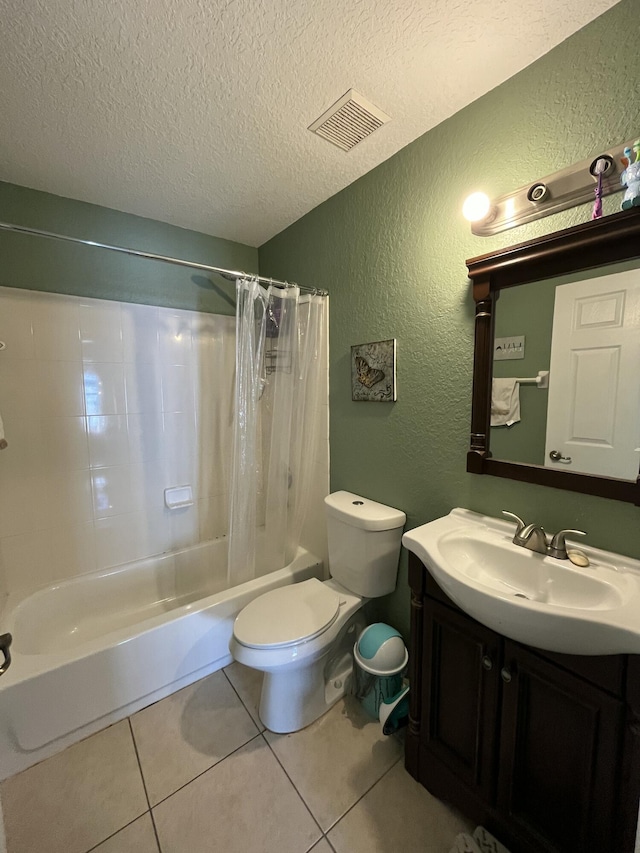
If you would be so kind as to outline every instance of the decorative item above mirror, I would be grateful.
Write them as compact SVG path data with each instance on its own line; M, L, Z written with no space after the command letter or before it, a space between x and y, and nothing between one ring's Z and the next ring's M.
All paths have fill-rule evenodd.
M599 218L602 214L601 200L603 196L620 191L627 186L626 202L634 197L633 182L638 182L640 149L640 139L622 143L527 185L491 200L482 192L475 192L467 198L463 206L463 214L471 223L471 232L478 236L489 236L592 200L595 192L596 204L592 218ZM622 206L637 206L637 201Z
M467 471L523 481L640 504L640 271L630 272L640 257L640 208L636 207L466 261L476 304L475 343L470 450L467 457ZM502 385L494 384L494 336L497 329L519 351L496 365L495 378L502 378ZM549 390L535 377L549 370ZM506 327L497 303L502 291ZM490 427L493 384L494 422L503 425ZM627 332L626 317L637 324ZM536 362L520 360L521 351ZM531 379L521 390L519 379ZM496 396L507 389L501 402ZM527 288L506 292L524 284Z

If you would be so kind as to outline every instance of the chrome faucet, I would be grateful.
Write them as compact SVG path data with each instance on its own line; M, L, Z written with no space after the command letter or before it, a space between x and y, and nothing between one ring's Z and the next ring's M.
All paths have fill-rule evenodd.
M574 535L587 536L584 531L573 529L562 529L554 535L547 534L542 526L534 524L525 525L524 521L518 516L508 511L502 511L503 515L513 518L517 523L516 531L512 541L516 545L526 548L533 551L559 559L568 559L565 539L566 535Z

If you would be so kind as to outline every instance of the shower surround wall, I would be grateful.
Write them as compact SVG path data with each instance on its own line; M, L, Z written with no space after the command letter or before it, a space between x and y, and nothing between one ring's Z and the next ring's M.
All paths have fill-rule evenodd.
M227 463L231 437L235 326L233 317L0 287L0 339L8 345L0 354L0 407L9 447L0 452L0 590L4 595L23 592L69 577L222 536L227 526ZM192 485L194 506L170 510L164 506L164 488L186 484Z

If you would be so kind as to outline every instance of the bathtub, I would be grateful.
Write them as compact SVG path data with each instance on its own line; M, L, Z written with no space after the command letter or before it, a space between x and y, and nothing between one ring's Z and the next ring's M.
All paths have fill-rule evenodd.
M70 579L7 603L1 622L3 631L13 634L12 665L0 679L0 780L232 662L228 647L235 615L253 598L271 589L314 576L322 578L323 562L301 547L289 566L226 590L226 539L219 539L173 553Z

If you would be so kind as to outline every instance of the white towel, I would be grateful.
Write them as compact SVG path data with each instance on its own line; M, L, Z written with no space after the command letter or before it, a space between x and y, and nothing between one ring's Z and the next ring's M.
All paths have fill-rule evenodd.
M479 849L480 853L509 853L506 847L499 842L496 838L483 827L479 826L475 830L473 834L473 838Z
M491 415L490 426L510 426L520 420L519 384L515 378L494 378L492 382Z
M1 416L0 417L0 450L5 449L8 445L7 440L6 442L3 423Z
M454 846L451 848L450 853L482 853L475 839L466 833L460 833L454 840Z

